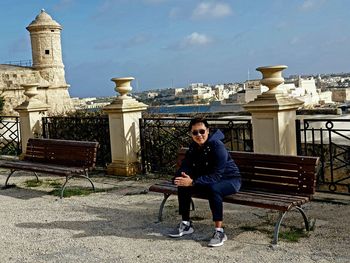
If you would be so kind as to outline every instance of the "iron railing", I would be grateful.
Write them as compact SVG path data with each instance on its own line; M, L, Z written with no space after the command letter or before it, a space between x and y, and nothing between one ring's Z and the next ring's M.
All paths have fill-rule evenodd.
M14 61L6 61L2 64L13 65L18 66L31 67L32 65L32 60L18 60Z
M177 151L182 147L187 147L191 141L191 137L189 136L188 129L190 118L165 118L144 118L140 119L141 148L141 152L143 173L154 173L162 175L170 175L174 173L176 165L176 159ZM252 136L252 129L250 119L230 118L225 119L213 118L207 118L210 125L211 130L215 129L219 129L224 133L225 137L224 142L228 149L232 150L249 151L253 151Z
M62 139L70 140L91 141L95 141L99 142L99 148L97 154L97 165L104 167L109 163L111 163L111 155L110 140L109 125L108 116L101 116L97 117L43 117L43 138Z
M296 124L297 128L297 139L298 155L308 155L319 156L321 161L321 166L318 174L317 183L319 191L330 191L336 193L350 193L350 119L305 119L301 121L297 120Z
M3 155L11 155L16 156L20 154L21 154L20 132L19 117L9 116L0 116L0 154Z

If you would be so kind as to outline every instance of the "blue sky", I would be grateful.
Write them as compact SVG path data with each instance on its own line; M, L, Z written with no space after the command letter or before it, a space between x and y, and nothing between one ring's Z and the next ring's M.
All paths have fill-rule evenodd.
M210 84L234 82L242 82L248 78L248 70L250 79L262 77L255 69L260 66L282 64L288 65L283 75L350 72L350 21L349 17L350 1L344 0L162 0L0 0L0 63L10 60L20 60L31 59L31 53L29 33L25 28L43 8L58 22L63 26L62 37L63 60L65 65L67 82L71 85L70 92L71 96L87 97L92 96L108 96L116 94L111 78L131 76L136 78L132 85L134 91L173 87L185 87L194 82L202 82Z

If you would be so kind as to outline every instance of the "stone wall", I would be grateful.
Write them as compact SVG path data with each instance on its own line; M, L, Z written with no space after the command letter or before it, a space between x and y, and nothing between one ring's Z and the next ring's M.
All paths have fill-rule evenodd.
M0 94L5 100L4 111L3 109L2 115L18 115L14 108L22 103L27 98L23 93L24 91L20 84L39 83L39 85L37 98L41 100L44 103L50 106L48 113L51 115L62 114L75 110L69 94L68 89L69 85L63 84L55 86L42 77L42 72L29 67L24 67L4 65L0 65Z

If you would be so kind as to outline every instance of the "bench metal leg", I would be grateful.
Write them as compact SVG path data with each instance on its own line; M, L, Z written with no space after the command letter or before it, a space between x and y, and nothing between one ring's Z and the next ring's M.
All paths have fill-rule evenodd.
M171 194L168 194L164 193L164 197L161 203L158 215L158 222L161 222L163 220L162 217L164 207L167 200ZM192 198L191 201L191 206L193 211L195 210L195 206Z
M171 194L168 194L164 193L164 197L161 203L158 216L158 222L161 222L162 220L162 215L164 207L165 204L167 200Z
M37 180L37 182L39 182L39 178L36 172L33 172Z
M79 175L77 176L82 177L88 180L90 183L92 187L92 189L95 193L95 187L91 179L90 179L87 171L85 171L85 175Z
M18 171L14 169L11 169L9 174L6 179L5 184L4 188L5 186L5 188L8 187L8 183L9 179L14 173L14 172Z
M274 237L272 243L272 244L277 245L278 241L278 238L280 226L282 221L284 217L287 212L288 211L283 212L281 211L279 215L279 217L276 223L274 230Z
M295 208L302 214L304 221L306 231L309 231L310 229L309 222L307 217L304 211L300 206L296 206Z
M64 183L61 188L61 192L60 197L62 200L63 196L63 195L66 185L71 177L67 176L66 175L66 179Z
M191 197L191 203L192 211L196 210L195 209L195 207L193 199Z
M72 179L74 177L81 177L87 179L90 183L92 187L92 190L95 191L95 189L94 185L92 181L88 176L87 172L85 172L85 175L80 175L66 176L66 179L64 183L61 188L61 192L60 196L61 200L63 197L64 191L66 187L66 185L70 179Z
M288 211L283 212L281 211L278 219L275 226L274 231L274 237L272 243L272 244L277 245L278 241L278 238L280 226L283 219L285 215ZM295 208L301 213L304 220L305 227L306 231L309 231L310 227L309 226L309 222L307 217L305 213L301 207L300 206L296 206L292 208Z
M10 169L10 172L6 179L5 184L4 188L5 186L5 188L8 187L8 182L10 178L14 173L15 172L18 170L14 169ZM33 172L37 180L37 182L39 182L39 178L36 172Z

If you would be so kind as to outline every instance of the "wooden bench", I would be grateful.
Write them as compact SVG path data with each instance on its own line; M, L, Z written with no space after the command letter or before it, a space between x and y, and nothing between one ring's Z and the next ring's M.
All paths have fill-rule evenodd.
M50 139L35 139L33 138L28 140L26 151L22 160L0 160L0 167L11 169L7 177L4 188L8 187L8 182L10 178L15 172L20 170L33 172L39 182L39 179L37 173L42 173L61 176L65 176L67 178L61 188L61 197L62 199L67 182L74 177L81 177L87 179L91 184L93 190L95 190L94 185L87 172L95 167L97 147L98 147L98 142L79 141Z
M315 193L316 175L319 162L319 158L315 157L282 155L262 154L247 152L230 151L230 154L239 168L242 176L242 186L240 191L233 195L226 196L223 202L269 209L280 211L280 213L274 228L274 236L272 244L277 244L279 231L281 223L286 213L292 209L297 209L301 214L304 220L306 230L309 231L309 222L306 215L301 206L311 200L314 193ZM163 193L164 197L159 210L158 220L162 222L162 216L164 205L169 196L173 194L177 194L177 187L168 181L154 184L148 190L154 192ZM186 149L181 149L179 153L177 162L179 166L185 154ZM205 199L205 197L196 195L195 198ZM194 209L193 202L191 207Z

